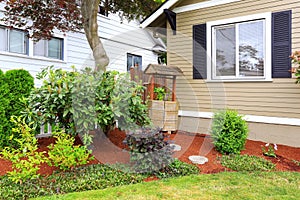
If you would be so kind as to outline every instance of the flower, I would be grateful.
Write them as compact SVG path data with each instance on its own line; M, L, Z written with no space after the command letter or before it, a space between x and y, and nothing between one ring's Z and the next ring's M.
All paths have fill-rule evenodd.
M269 143L268 143L264 146L268 147L269 145Z
M274 149L277 150L278 150L277 144L274 144Z

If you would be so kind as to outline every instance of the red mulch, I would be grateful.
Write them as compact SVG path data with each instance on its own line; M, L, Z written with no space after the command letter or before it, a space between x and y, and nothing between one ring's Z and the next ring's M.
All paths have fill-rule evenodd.
M227 170L218 162L218 157L221 156L213 147L212 141L209 135L188 133L179 130L176 134L170 134L170 140L182 147L181 151L174 153L174 157L178 158L182 161L190 163L188 157L192 155L199 155L206 156L209 160L209 162L198 166L203 174L210 173L216 173ZM122 142L126 136L125 133L116 129L108 134L109 138L102 136L97 138L92 147L95 160L90 162L90 164L105 163L129 163L129 155L126 150L126 146ZM298 166L292 161L295 160L300 161L300 148L291 147L283 145L278 145L278 151L276 151L277 157L273 158L263 156L261 148L265 143L258 141L247 140L245 150L242 151L242 154L254 155L259 156L271 161L276 164L276 169L279 171L295 171L300 172L300 166ZM39 147L39 151L47 151L47 146L56 141L52 138L44 138L38 140ZM0 159L0 175L4 175L6 172L11 170L11 163L8 161ZM50 175L55 170L59 170L55 167L50 167L46 164L43 164L39 172L43 175ZM78 136L76 139L76 144L82 144ZM156 177L149 177L146 181L156 180Z

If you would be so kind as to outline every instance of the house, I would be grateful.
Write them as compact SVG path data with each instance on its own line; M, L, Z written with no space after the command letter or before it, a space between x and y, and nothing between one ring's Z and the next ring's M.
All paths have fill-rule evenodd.
M249 138L255 140L283 144L300 147L300 85L295 84L295 78L292 77L290 56L292 52L300 49L300 2L293 0L278 1L270 0L168 0L142 22L141 27L153 30L159 34L167 34L168 64L180 67L185 75L177 81L177 99L180 105L179 115L181 122L179 128L181 130L204 133L208 133L214 111L223 108L236 109L247 121L250 129Z
M34 77L43 68L47 66L53 65L58 68L69 69L73 65L77 68L88 67L94 67L93 55L85 36L84 32L79 32L63 34L56 31L52 39L48 41L42 40L35 44L31 39L28 39L24 31L16 29L9 29L2 24L0 27L0 68L5 71L11 69L17 69L22 68L29 71ZM99 31L99 35L110 60L108 70L117 70L121 72L127 72L130 67L135 65L144 68L151 63L158 63L158 59L159 53L165 51L165 45L161 40L153 37L153 34L139 27L139 22L135 21L128 21L117 14L109 14L102 12L100 7L98 17ZM4 17L4 4L0 4L0 18ZM36 79L36 85L40 84Z

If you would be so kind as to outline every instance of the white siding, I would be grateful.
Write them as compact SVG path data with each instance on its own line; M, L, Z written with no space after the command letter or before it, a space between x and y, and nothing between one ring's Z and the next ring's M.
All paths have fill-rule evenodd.
M108 17L98 15L99 35L103 44L110 61L108 68L108 70L117 70L123 72L127 72L127 53L130 53L142 56L143 69L150 63L157 63L157 55L151 50L155 43L150 34L144 30L140 28L137 22L124 20L122 23L117 15L111 15ZM7 52L0 52L0 69L4 71L11 69L17 69L22 68L28 70L34 76L39 72L41 68L52 65L59 68L70 69L71 64L76 66L76 68L93 67L94 65L92 52L86 39L84 32L78 33L71 32L64 36L58 32L57 35L64 38L64 59L63 61L33 56L33 43L30 39L29 56L25 55L20 55ZM3 10L3 8L0 4L0 10ZM0 12L0 17L4 15ZM37 81L36 85L40 85Z

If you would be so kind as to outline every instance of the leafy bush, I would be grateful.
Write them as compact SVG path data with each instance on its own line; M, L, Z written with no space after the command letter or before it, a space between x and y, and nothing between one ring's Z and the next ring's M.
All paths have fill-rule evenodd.
M40 177L36 179L26 181L21 184L14 183L6 176L0 177L0 199L6 199L4 200L14 199L18 200L27 199L42 196L58 194L62 194L74 192L78 192L90 190L95 190L124 185L132 184L137 183L142 181L141 177L136 175L124 173L121 171L116 170L105 165L99 164L97 165L84 166L76 168L69 172L56 173L52 175L45 177Z
M51 166L53 165L60 168L62 170L68 170L79 165L81 165L89 163L90 162L88 161L93 159L93 157L90 157L91 151L87 150L87 147L78 145L74 146L74 143L75 139L69 135L61 131L62 132L57 132L53 133L54 137L56 140L55 144L51 144L47 147L49 148L48 154L49 156L49 160L48 164Z
M155 174L158 178L166 178L173 177L186 176L194 174L199 174L200 170L199 169L196 165L189 164L181 161L177 159L173 159L175 160L166 167Z
M238 115L237 111L227 109L226 111L221 111L214 114L211 133L216 150L224 154L228 154L232 153L235 154L239 154L242 149L244 148L245 144L248 134L248 127L246 121L241 118L243 117Z
M35 123L43 123L58 124L60 127L65 129L66 131L74 136L77 135L74 128L72 108L72 92L73 82L78 73L74 70L70 72L59 69L53 70L53 66L49 67L44 69L37 75L37 79L43 80L43 85L39 88L35 88L30 95L28 99L29 103L28 107L33 110L27 112L36 113L39 117L39 119L35 119Z
M142 127L150 125L151 121L148 115L148 109L147 105L143 103L142 94L144 90L143 86L139 85L135 82L130 80L129 74L118 74L118 78L115 85L115 89L113 90L112 101L112 105L114 113L115 119L118 121L118 125L121 130L133 131Z
M110 130L115 127L117 120L119 123L119 128L123 129L130 129L134 125L138 125L142 126L151 123L147 113L147 107L142 103L141 96L141 92L144 88L129 79L128 75L114 71L105 73L95 72L88 68L78 73L74 67L72 72L64 71L60 69L55 70L50 67L45 69L39 74L38 78L44 80L42 87L35 89L32 93L29 99L29 107L40 116L42 122L59 123L61 128L63 128L69 133L76 135L77 133L84 134L84 139L85 143L91 143L91 138L86 136L91 130L95 130L95 127L101 128L106 134Z
M269 171L275 169L275 167L276 165L269 161L262 158L256 156L242 155L223 155L221 159L221 164L225 167L229 168L236 171Z
M150 173L157 172L162 169L166 167L173 162L172 153L172 148L166 140L164 135L160 129L141 128L141 129L129 133L125 138L124 143L128 145L130 152L130 161L132 162L134 169L137 173Z
M6 110L8 109L9 105L9 101L8 97L9 93L9 89L4 75L2 71L0 70L0 111L0 122L1 120L0 127L0 149L8 145L9 141L8 136L9 138L8 134L6 134L9 127L9 121L6 116Z
M39 170L39 165L48 159L44 156L45 152L37 152L38 147L37 144L37 140L32 133L32 129L23 121L19 118L13 118L12 116L12 120L16 126L13 130L13 133L21 137L16 138L13 134L12 140L19 144L17 149L10 147L6 147L0 152L0 156L12 162L12 169L14 170L7 173L9 178L10 179L15 182L22 182L28 179L32 179L38 177L37 171Z

